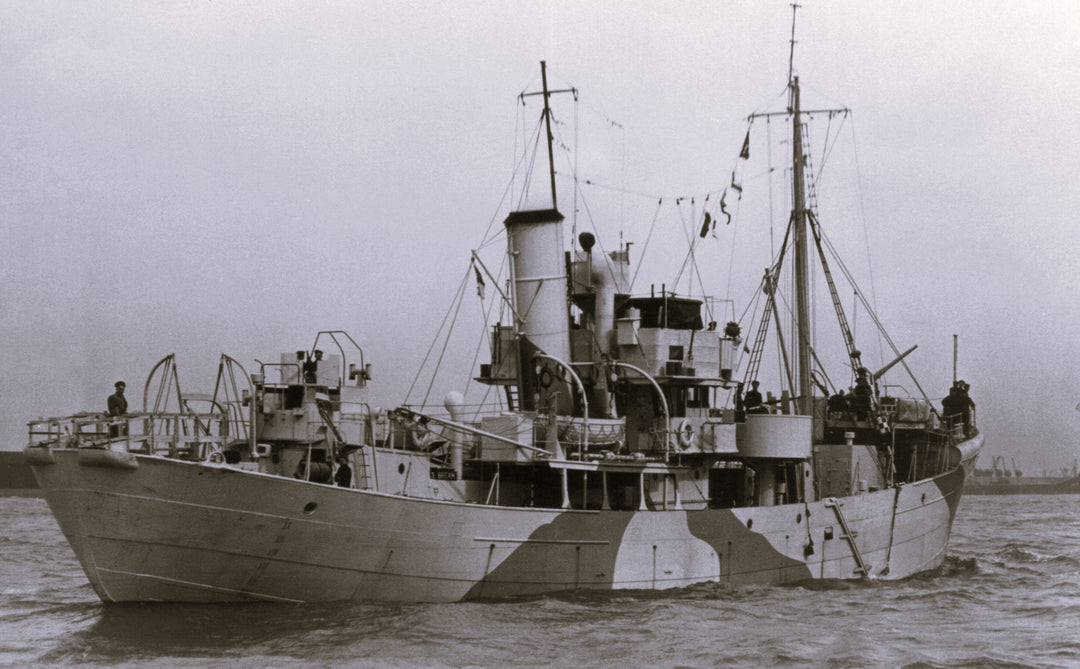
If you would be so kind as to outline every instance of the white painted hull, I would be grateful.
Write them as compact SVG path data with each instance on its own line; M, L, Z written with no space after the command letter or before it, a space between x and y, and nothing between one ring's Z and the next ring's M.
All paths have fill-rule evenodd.
M428 500L335 487L216 466L139 455L136 469L80 465L76 450L59 449L52 452L56 464L36 464L34 470L49 505L99 596L105 601L168 601L229 602L259 600L303 602L343 600L442 601L526 595L577 588L608 589L664 589L704 582L779 584L819 578L860 578L857 561L834 510L825 501L770 507L653 511L597 511L513 508ZM871 577L901 578L942 564L956 507L963 490L964 468L958 467L942 477L838 500ZM810 538L814 552L804 554Z

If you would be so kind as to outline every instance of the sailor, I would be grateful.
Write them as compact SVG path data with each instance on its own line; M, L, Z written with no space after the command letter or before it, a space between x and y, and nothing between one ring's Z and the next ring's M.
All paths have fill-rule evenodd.
M955 414L959 413L958 398L957 392L958 390L956 383L950 388L948 396L942 399L942 409L943 417L946 422L946 426L951 429L955 421Z
M744 410L748 413L763 413L765 409L762 404L763 398L758 388L760 382L754 379L751 383L753 387L745 393L743 401Z
M114 384L115 388L115 393L109 396L107 402L109 416L120 416L127 413L127 401L124 395L126 385L124 381L119 381Z
M128 405L124 393L126 385L124 381L119 381L114 384L115 390L114 394L110 395L107 400L108 415L111 417L118 417L126 414ZM109 436L114 437L128 434L126 424L110 424L109 429Z
M961 380L957 384L957 395L956 410L962 413L962 418L964 429L964 434L968 435L971 433L972 421L975 405L968 393L970 385Z
M843 389L840 389L837 393L831 396L828 401L828 408L830 412L835 412L837 413L846 411L848 403L848 399L845 395Z
M854 391L854 405L857 420L869 420L871 410L873 404L872 400L873 394L870 386L869 377L869 371L864 367L859 367L857 371L857 376L856 385Z
M337 456L338 467L334 477L336 485L339 487L351 487L352 474L350 466L348 464L347 457L343 454Z

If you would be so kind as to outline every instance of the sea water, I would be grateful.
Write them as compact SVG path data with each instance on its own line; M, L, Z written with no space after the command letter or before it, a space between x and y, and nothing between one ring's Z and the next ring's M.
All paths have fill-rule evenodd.
M356 666L391 667L608 667L1080 667L1080 496L1024 496L968 496L962 500L946 562L941 569L897 582L832 582L780 587L729 587L712 584L665 592L572 593L518 600L453 604L179 605L174 604L104 605L97 599L42 498L0 497L0 666L57 665L224 667Z

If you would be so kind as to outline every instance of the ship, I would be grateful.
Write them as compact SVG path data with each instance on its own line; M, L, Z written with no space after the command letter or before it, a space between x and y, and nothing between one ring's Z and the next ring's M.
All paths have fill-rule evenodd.
M1044 471L1041 476L1026 475L1017 467L1014 459L1007 463L1005 456L993 456L991 467L987 469L977 468L970 474L965 486L966 494L983 495L1016 494L1080 494L1080 477L1077 472L1077 464L1075 460L1071 468L1062 467L1059 475L1049 475Z
M39 492L37 483L31 470L22 452L17 450L0 451L0 496L37 496Z
M223 353L211 394L182 393L175 357L166 355L145 377L142 410L115 417L93 412L31 421L25 455L52 512L98 596L105 602L319 602L340 600L438 602L525 597L572 590L661 590L713 583L734 586L828 580L900 579L942 566L966 478L984 441L972 415L942 416L927 397L896 397L878 390L881 376L911 353L895 349L892 361L873 371L861 359L830 274L825 275L847 348L838 365L852 376L847 395L827 386L809 332L811 246L825 259L819 221L807 191L799 78L789 75L787 109L774 114L791 119L793 205L783 250L772 259L757 293L766 303L754 323L716 325L704 299L662 288L633 293L629 245L605 253L594 234L567 235L557 197L546 63L541 63L543 109L535 126L548 147L551 205L510 211L503 220L508 280L500 281L472 254L478 289L504 308L508 320L488 325L490 360L474 366L469 375L496 400L483 412L457 391L445 394L443 410L412 404L381 409L365 349L344 330L320 331L310 346L250 367ZM756 388L766 343L780 333L781 271L791 272L796 284L794 333L788 332L783 392L762 397ZM465 350L444 350L444 356L473 359L476 340Z

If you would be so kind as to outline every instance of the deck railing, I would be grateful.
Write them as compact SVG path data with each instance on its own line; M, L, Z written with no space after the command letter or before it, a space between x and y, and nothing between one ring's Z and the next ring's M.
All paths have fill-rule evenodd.
M211 452L222 451L230 440L227 415L223 413L175 412L154 412L150 413L135 413L114 417L103 414L78 414L67 417L40 419L29 423L29 445L56 448L100 448L191 460L204 460Z

